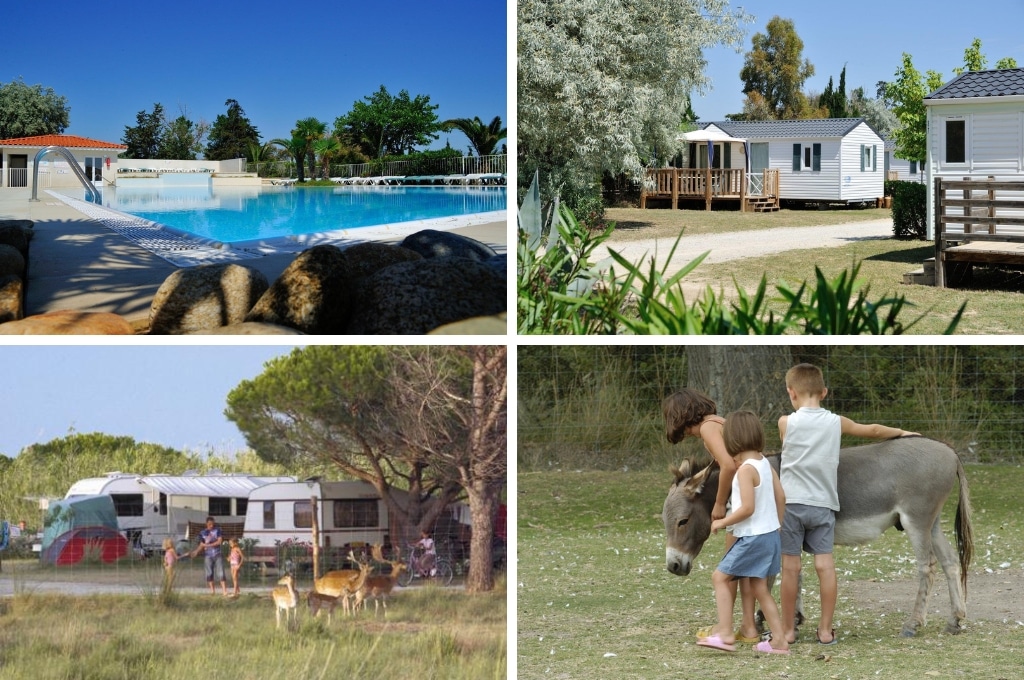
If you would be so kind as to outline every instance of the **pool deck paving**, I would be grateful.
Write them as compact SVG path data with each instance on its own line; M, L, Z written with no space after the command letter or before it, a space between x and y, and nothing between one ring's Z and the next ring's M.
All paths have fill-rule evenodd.
M179 268L151 252L133 243L67 205L45 194L36 202L30 202L30 190L2 188L0 192L0 219L32 219L35 224L35 236L30 244L25 295L25 317L60 310L99 311L119 314L139 329L147 325L152 300L163 281ZM486 244L499 253L507 252L507 226L504 221L450 229L455 232ZM296 253L284 253L243 260L239 263L260 270L272 283L295 257ZM396 237L390 242L398 242L402 237Z

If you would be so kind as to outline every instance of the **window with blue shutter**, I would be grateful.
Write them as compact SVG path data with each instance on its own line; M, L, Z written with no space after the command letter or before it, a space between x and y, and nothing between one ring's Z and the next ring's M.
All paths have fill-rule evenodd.
M816 143L812 145L812 164L811 169L814 171L821 171L821 143Z
M798 143L794 143L793 147L792 170L795 172L799 172L801 168L801 145Z

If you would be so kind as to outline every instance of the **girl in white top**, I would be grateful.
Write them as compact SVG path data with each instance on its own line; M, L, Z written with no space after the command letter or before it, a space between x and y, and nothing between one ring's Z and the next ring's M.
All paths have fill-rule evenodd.
M718 619L709 636L700 638L697 645L727 651L735 651L735 636L733 628L734 589L729 586L735 579L747 579L752 594L761 607L772 633L771 640L759 642L754 648L761 653L789 654L788 645L777 606L769 591L767 578L780 573L781 545L779 531L785 510L785 498L779 478L761 452L764 445L764 432L758 417L750 411L740 411L727 416L722 435L727 449L739 467L732 483L731 513L711 523L712 534L731 525L736 540L712 576Z

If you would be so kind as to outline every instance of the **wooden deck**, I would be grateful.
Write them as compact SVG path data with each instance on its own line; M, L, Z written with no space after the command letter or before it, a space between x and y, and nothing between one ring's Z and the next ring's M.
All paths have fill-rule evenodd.
M744 169L713 169L661 168L649 171L641 195L640 208L646 208L648 199L669 199L671 208L678 209L680 200L704 200L706 210L710 210L714 201L738 201L742 211L773 211L779 209L778 187L779 171L767 169L758 174L747 175Z
M969 277L974 264L993 264L1024 265L1024 201L1020 198L1024 193L1024 182L974 179L953 180L936 177L934 188L935 204L935 286L956 285ZM959 193L961 198L953 197Z

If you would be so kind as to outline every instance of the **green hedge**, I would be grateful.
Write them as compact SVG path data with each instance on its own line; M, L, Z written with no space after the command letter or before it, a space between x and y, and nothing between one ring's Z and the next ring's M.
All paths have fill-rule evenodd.
M892 197L892 213L894 228L894 235L898 238L910 238L925 239L927 232L927 194L926 185L918 182L895 180L885 182L884 194Z

